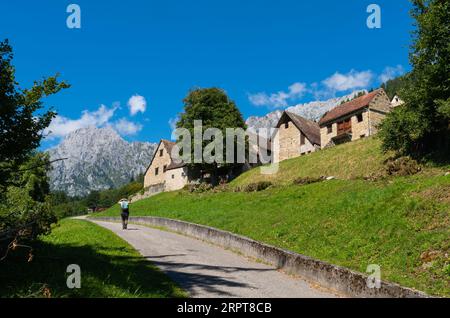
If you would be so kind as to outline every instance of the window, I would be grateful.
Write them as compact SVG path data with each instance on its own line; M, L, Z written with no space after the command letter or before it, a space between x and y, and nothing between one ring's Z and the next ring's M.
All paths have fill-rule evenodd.
M361 140L362 139L366 137L366 135L364 134L362 135L360 135Z
M164 156L163 155L163 149L161 149L160 152L160 157Z
M283 125L285 125L285 129L288 129L289 127L289 122L287 122Z
M331 134L332 132L332 125L328 125L327 128L327 134Z
M357 119L358 123L362 122L363 120L363 114L362 113L357 115Z
M164 165L163 168L163 172L165 173L167 169L167 165Z
M305 135L301 133L300 141L300 145L302 146L305 145Z
M155 168L155 175L157 176L159 173L159 168L157 168L159 167Z
M173 173L172 175L172 179L175 179L175 175Z

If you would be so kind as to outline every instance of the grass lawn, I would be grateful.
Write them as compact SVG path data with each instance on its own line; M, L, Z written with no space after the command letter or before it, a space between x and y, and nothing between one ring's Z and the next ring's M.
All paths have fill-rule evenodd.
M373 155L367 148L378 145L375 139L368 139L362 142L352 143L282 163L279 174L271 178L276 185L262 192L245 193L239 192L209 192L198 194L181 191L162 194L131 204L131 216L157 216L173 218L211 226L246 236L250 238L363 272L369 264L381 265L383 279L421 290L434 295L450 296L450 176L445 176L442 169L428 168L415 176L391 178L378 181L368 181L350 178L370 171L363 162L367 161L382 170L382 157L376 150ZM283 177L292 180L299 176L330 175L340 176L344 179L327 181L308 185L294 185ZM233 184L239 186L262 178L256 169L238 178ZM340 153L349 160L349 164L325 163ZM98 215L119 216L119 208L116 206ZM360 152L367 153L352 160L350 148L352 144ZM315 168L304 166L316 156Z
M344 144L335 147L320 151L304 156L287 160L281 162L278 173L271 175L262 175L259 168L253 169L243 174L233 181L230 185L239 186L261 181L269 181L276 184L291 184L293 180L299 177L311 177L334 176L340 179L352 179L361 178L376 173L382 172L385 168L384 161L393 155L390 153L383 153L381 150L381 142L376 136ZM446 166L436 167L429 166L424 168L429 175L435 174L439 174L446 169L450 169L450 164Z
M19 250L12 252L8 258L0 263L0 297L43 297L46 288L51 293L51 297L169 297L183 297L187 295L166 276L142 257L126 242L109 231L87 221L67 219L62 221L53 230L51 235L44 237L37 243L33 244L34 252L33 262L27 263L27 251ZM66 285L67 275L66 270L69 264L78 264L81 269L81 289L69 289Z

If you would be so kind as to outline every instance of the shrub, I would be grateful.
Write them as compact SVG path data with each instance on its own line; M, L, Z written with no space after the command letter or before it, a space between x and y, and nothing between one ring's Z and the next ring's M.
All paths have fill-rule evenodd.
M412 175L416 174L421 171L421 168L419 164L414 160L409 157L401 157L394 160L393 159L389 159L386 163L386 171L387 175L396 176L405 176Z
M293 182L294 185L305 185L320 182L324 181L326 179L323 177L316 178L308 177L304 177L306 178L299 177L301 178L296 178Z
M255 183L251 183L245 186L235 188L235 192L256 192L263 191L272 186L272 183L267 181L260 181L262 182Z
M203 193L211 190L214 187L210 184L205 183L202 183L198 184L191 184L187 186L188 191L191 193Z

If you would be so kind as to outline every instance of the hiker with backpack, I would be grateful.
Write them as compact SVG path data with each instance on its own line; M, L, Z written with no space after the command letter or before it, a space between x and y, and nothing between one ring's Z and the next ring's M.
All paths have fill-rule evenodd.
M127 228L129 216L129 204L130 202L126 199L121 199L119 202L121 208L121 212L122 224L123 230L126 230Z

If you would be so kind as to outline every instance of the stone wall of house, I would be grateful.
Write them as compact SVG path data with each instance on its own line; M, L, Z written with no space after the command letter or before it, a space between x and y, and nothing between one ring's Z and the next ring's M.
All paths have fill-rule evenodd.
M166 174L165 191L174 191L182 189L189 181L188 176L188 172L186 167L182 167L184 168L180 168L167 171Z
M352 141L353 141L370 136L369 127L369 112L370 111L364 110L360 112L351 117L352 129ZM362 121L358 123L358 115L362 113Z
M311 143L305 136L305 144L301 146L301 134L302 134L292 121L288 121L288 125L287 129L284 124L281 125L278 130L276 136L279 147L279 152L278 156L275 156L275 162L281 161L300 156L300 155L315 151L317 149Z
M331 126L332 126L332 130L331 133L328 133L328 129L327 126L321 127L320 131L321 135L321 145L322 149L326 147L330 142L332 138L337 136L337 123L332 123Z
M372 135L377 133L378 132L378 128L381 122L382 122L386 115L384 113L380 113L376 111L372 110L370 112L370 130Z
M144 187L148 187L157 184L164 183L166 179L166 174L164 171L164 166L169 166L171 159L169 154L165 148L164 143L160 143L159 147L155 153L154 159L146 173L144 179ZM156 175L156 168L158 168L158 175ZM162 149L162 156L159 154Z
M369 105L370 115L370 128L371 134L375 134L378 132L378 128L380 124L383 120L388 112L392 111L392 106L389 98L384 91L383 91L373 99Z

